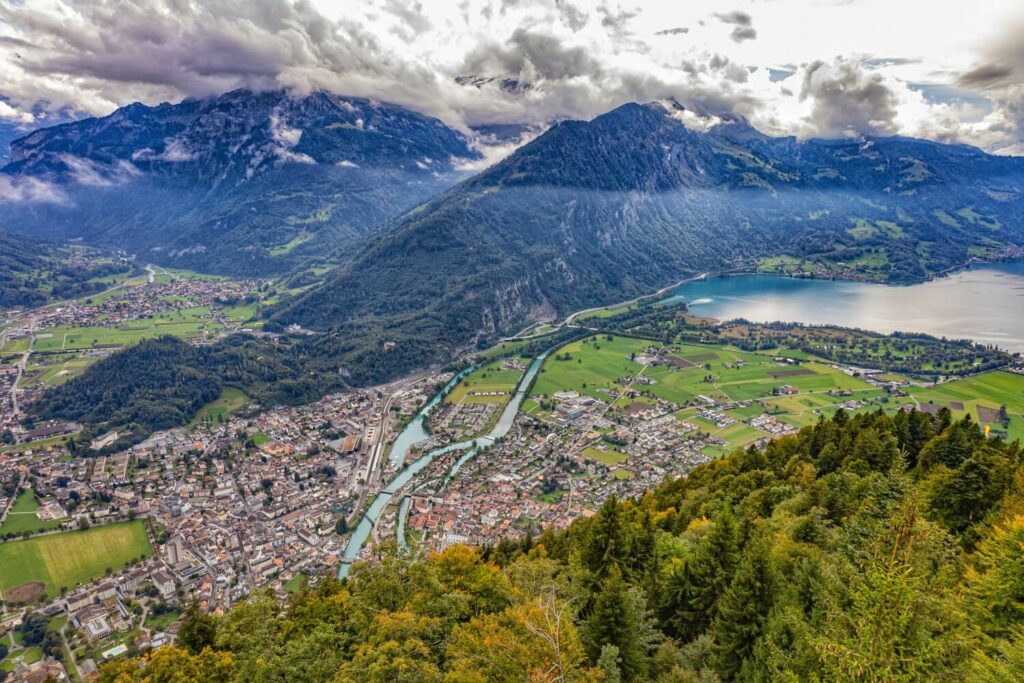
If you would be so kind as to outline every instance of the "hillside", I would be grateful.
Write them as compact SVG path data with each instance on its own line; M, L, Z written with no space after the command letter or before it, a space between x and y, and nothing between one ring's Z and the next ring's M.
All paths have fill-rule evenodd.
M0 171L15 181L45 182L63 201L2 205L0 228L53 239L81 238L90 243L126 249L149 261L210 272L251 275L283 272L337 252L339 259L357 248L372 228L448 187L466 175L456 168L461 161L478 157L465 136L434 119L391 105L316 92L300 98L281 91L256 93L240 90L209 99L151 106L134 103L102 118L92 118L38 130L11 143L11 162Z
M173 646L106 665L99 676L104 683L147 681L417 682L631 681L1010 681L1024 677L1024 619L1022 459L1019 445L985 440L973 422L950 423L948 412L851 415L841 412L794 435L699 467L688 478L666 482L638 501L607 501L595 515L561 532L478 550L456 545L430 557L403 556L385 547L374 562L357 565L346 583L325 579L292 597L283 611L274 595L258 593L218 618L189 611Z
M51 300L81 297L107 288L109 284L101 279L116 274L127 274L135 267L125 261L105 256L94 250L39 241L0 231L0 311L8 308L37 306Z
M324 283L274 313L271 325L293 324L328 332L317 341L322 351L375 382L487 341L534 321L651 292L699 271L754 268L766 257L793 255L813 258L834 272L894 283L913 281L964 263L973 255L1024 242L1021 202L1024 191L1024 159L990 156L976 149L901 138L837 141L766 137L738 118L700 118L673 102L628 104L588 122L565 121L487 171L403 215L392 230L379 236ZM384 368L379 351L386 340L398 342Z

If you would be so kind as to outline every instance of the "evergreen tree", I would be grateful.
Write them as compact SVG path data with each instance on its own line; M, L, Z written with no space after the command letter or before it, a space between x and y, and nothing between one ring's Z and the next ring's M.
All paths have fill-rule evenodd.
M610 496L604 503L597 514L593 517L587 541L582 554L583 563L593 576L601 578L607 576L612 566L622 569L629 548L625 534L621 510L615 496Z
M632 681L640 679L646 674L647 666L646 656L639 638L641 615L637 614L633 602L628 593L628 587L618 566L612 565L595 599L593 608L586 624L585 642L591 661L597 661L608 644L618 648L621 675L624 681Z
M216 637L216 625L212 616L202 611L195 601L185 611L181 625L176 638L176 643L193 654L199 654L205 647L213 645Z
M705 631L715 616L717 602L726 589L736 561L737 532L731 513L723 512L717 518L706 538L698 547L692 557L685 560L678 570L671 575L667 582L661 613L668 626L668 632L686 642L692 640Z
M767 544L763 539L755 539L748 545L736 570L734 578L719 602L716 616L710 630L715 643L713 648L717 670L726 679L733 679L753 652L755 644L762 634L765 621L772 606L771 570Z

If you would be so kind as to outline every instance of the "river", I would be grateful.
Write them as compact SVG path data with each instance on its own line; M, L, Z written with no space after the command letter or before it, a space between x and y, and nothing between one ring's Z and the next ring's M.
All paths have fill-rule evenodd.
M406 485L438 456L458 450L473 449L457 460L446 482L459 467L480 448L492 445L510 431L516 415L532 381L550 350L536 357L531 363L518 385L515 393L507 404L494 427L485 435L474 439L453 443L433 450L408 463L375 497L353 532L345 551L338 572L339 580L347 577L351 564L369 539L375 524L397 491ZM427 403L395 440L389 459L393 462L403 462L411 445L428 437L422 425L427 414L471 368L461 373ZM404 534L408 505L400 513L398 525ZM395 450L400 451L396 459Z
M928 334L955 339L968 338L983 344L992 344L1007 350L1024 352L1024 261L976 265L949 276L909 286L891 286L859 282L807 279L770 275L743 275L716 277L684 283L665 301L684 300L693 314L723 320L742 318L755 322L777 321L835 325L889 333L897 331Z

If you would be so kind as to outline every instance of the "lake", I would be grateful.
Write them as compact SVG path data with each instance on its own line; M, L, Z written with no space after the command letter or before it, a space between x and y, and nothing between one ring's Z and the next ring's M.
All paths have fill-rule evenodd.
M1013 351L1024 351L1024 261L976 265L950 276L910 286L894 286L857 282L791 278L771 275L744 275L717 277L687 283L677 288L666 301L684 300L692 314L723 320L742 318L755 322L778 321L836 325L888 333L897 331L925 333L940 337L969 339Z

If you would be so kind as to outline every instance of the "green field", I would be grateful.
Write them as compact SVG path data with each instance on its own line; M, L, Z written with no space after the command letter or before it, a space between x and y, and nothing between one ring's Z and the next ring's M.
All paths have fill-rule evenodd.
M513 353L514 351L530 344L534 340L528 339L516 340L501 342L490 348L477 354L477 358L484 362L497 356L503 356Z
M561 347L546 359L531 392L531 396L542 395L549 396L557 391L572 390L607 401L611 398L610 391L616 394L623 388L616 381L623 376L634 375L642 369L641 365L630 359L630 353L639 353L653 342L615 336L610 342L603 336L572 342Z
M676 344L666 357L670 362L642 366L635 358L652 347L663 348L663 344L647 340L599 335L565 345L546 360L530 395L549 397L557 391L573 390L612 404L615 410L624 409L635 402L652 403L658 398L676 406L679 418L690 422L707 435L727 441L725 446L708 446L707 454L718 456L766 437L766 433L749 426L745 422L766 412L774 413L782 422L798 427L815 422L821 413L831 413L838 404L851 399L870 401L873 406L882 405L883 391L822 363L809 362L793 365L776 362L771 354L749 353L726 345ZM710 397L723 404L733 403L723 414L738 422L723 428L697 415L702 404L698 396ZM634 378L641 373L653 383L632 380L630 387L638 395L624 396L622 378ZM537 417L545 417L536 399L524 403L524 410ZM798 393L794 395L775 396L772 390L793 387Z
M991 424L993 429L1002 429L996 423L984 419L982 412L998 411L1001 406L1006 406L1010 421L1008 439L1024 439L1024 376L1004 371L993 371L941 384L931 388L916 388L910 392L912 400L919 404L931 404L949 408L957 419L969 414L972 419L983 424Z
M190 423L190 428L205 422L216 423L223 422L232 414L247 405L250 399L242 390L232 387L225 387L219 397L214 401L204 406L196 415Z
M600 449L589 445L580 452L583 456L609 466L620 465L628 460L626 454L610 449Z
M496 361L475 370L464 378L445 398L446 403L498 403L502 404L508 401L513 393L523 373L518 370L501 368L501 361ZM472 395L492 393L497 395Z
M103 576L107 570L118 571L135 559L151 556L152 550L144 524L140 519L81 530L65 532L0 544L0 591L5 599L10 599L9 593L11 589L33 581L44 582L46 596L55 596L62 587L68 589Z
M59 527L63 520L42 520L37 517L35 512L40 506L36 500L32 491L26 490L20 494L0 528L0 537L9 534L20 534L26 532L34 532L52 529Z
M307 577L301 573L297 573L283 585L283 589L289 594L297 593L307 582Z
M159 615L155 615L151 614L147 616L145 623L146 627L154 631L164 631L172 623L181 617L181 612L173 610Z
M172 335L187 339L222 330L222 325L209 321L210 313L207 307L198 307L163 313L153 317L136 320L109 327L75 327L59 326L48 329L37 335L34 350L41 351L78 350L99 347L125 346L139 341L164 335Z

